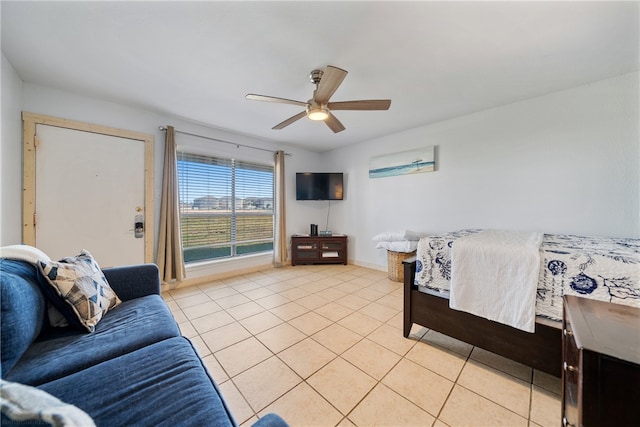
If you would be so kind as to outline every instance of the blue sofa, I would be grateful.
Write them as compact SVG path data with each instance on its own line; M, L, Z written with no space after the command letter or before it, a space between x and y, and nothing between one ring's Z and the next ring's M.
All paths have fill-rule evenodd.
M36 266L23 261L0 259L1 313L1 371L4 384L20 383L48 393L66 404L72 405L87 413L97 426L238 426L215 383L208 374L190 341L182 336L173 317L161 296L158 268L151 264L104 269L103 273L122 303L106 313L90 334L71 327L55 328L49 325L47 318L47 298L42 291L45 279ZM255 426L287 426L278 415L270 414L257 421ZM3 408L1 425L48 425L38 421L17 421L9 419Z

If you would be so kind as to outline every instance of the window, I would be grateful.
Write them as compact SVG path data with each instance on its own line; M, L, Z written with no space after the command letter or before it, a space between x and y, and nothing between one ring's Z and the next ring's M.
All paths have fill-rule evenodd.
M182 244L185 263L240 256L250 254L273 251L274 238L273 210L274 192L274 165L264 165L235 160L188 153L179 151L177 156Z

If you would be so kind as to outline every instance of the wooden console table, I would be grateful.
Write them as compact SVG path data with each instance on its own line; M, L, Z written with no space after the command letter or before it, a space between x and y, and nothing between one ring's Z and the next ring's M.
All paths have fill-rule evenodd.
M317 236L307 236L293 235L291 247L292 255L292 265L305 264L343 264L347 265L347 235Z

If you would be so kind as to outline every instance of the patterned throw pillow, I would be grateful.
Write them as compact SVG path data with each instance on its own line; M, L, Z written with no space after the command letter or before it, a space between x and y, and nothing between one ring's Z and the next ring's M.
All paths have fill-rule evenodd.
M109 285L99 266L90 253L83 249L78 256L65 258L57 262L40 262L39 266L42 272L50 286L46 291L51 302L64 316L74 326L93 332L97 324L106 312L122 302Z

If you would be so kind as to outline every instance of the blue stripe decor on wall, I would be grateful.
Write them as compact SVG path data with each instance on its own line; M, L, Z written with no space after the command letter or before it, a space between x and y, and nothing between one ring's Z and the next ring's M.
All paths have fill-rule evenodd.
M416 149L395 153L378 156L370 158L369 167L369 178L378 178L428 172L433 172L435 169L435 146L429 146Z

